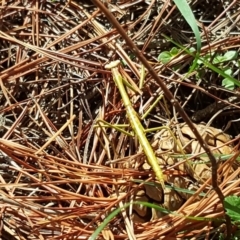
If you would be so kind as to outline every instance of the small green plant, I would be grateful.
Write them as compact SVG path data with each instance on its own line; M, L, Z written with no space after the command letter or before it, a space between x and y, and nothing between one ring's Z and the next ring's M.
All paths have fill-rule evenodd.
M238 227L238 231L235 232L233 238L231 239L240 239L240 228L239 230L240 224L240 197L238 196L229 196L224 199L224 207L226 211L226 213L231 219L232 223Z
M235 84L230 80L228 79L230 78L224 78L222 81L222 86L226 88L226 89L233 90L235 89ZM229 75L232 75L233 71L232 73L232 69L229 68L224 71L224 72Z
M198 77L201 77L201 73L202 67L206 65L205 63L214 64L212 65L217 66L219 71L224 73L225 76L222 81L222 86L227 89L232 90L234 90L236 86L240 85L233 81L231 76L233 75L233 68L235 67L238 69L240 66L240 61L237 60L238 56L238 52L234 50L229 50L223 54L215 53L207 54L204 56L198 58L195 65L195 69L198 73ZM166 64L172 60L182 49L179 49L175 47L174 47L169 51L164 51L160 53L158 57L158 61L164 63L162 64ZM193 47L188 50L190 53L194 53L196 51ZM192 66L189 67L192 68Z
M233 223L240 224L240 197L236 196L229 196L224 199L224 206L226 210L227 216L228 214Z
M160 53L158 57L158 61L163 62L161 63L166 64L172 60L181 50L176 48L177 47L173 47L170 51L164 51Z
M229 50L231 51L228 51L223 54L214 53L210 54L207 54L200 59L198 59L197 63L196 70L199 70L202 65L204 64L204 61L209 62L210 62L216 66L220 69L226 74L232 77L234 65L235 66L238 68L239 68L240 63L237 61L236 60L238 56L238 52L234 50ZM234 90L235 86L236 86L234 82L229 79L230 78L226 77L222 80L222 86L230 90Z

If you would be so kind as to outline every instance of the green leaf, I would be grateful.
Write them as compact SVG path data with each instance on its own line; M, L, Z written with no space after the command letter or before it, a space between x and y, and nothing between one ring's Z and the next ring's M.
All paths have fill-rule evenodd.
M226 89L233 90L234 90L235 86L234 82L233 82L228 78L224 78L222 82L222 86L226 88ZM230 76L232 75L232 70L231 68L227 68L224 72L226 74Z
M160 61L164 64L165 64L171 61L180 51L180 50L175 47L174 47L169 51L165 51L159 54L158 59L158 61Z
M219 55L214 58L213 63L215 64L219 63L226 62L233 60L237 58L238 54L236 51L228 51L222 56Z
M235 85L230 79L226 78L224 78L222 82L222 86L227 89L230 90L234 90L235 89Z
M173 47L170 51L170 52L172 56L172 57L177 55L180 51L180 50L175 47Z
M172 56L170 52L166 51L162 52L161 52L158 57L158 61L160 61L164 64L168 63L172 58Z
M225 56L219 56L221 55L217 56L213 59L213 64L217 64L227 61Z
M193 53L197 50L193 47L190 47L189 50L192 54Z
M199 58L197 61L197 63L200 64L198 65L203 64L203 60L202 59L206 60L204 61L209 61L211 57L211 55L209 53L205 55L201 58L203 59Z
M224 199L224 207L226 210L227 215L229 215L229 216L233 222L240 222L240 197L236 196L229 196Z
M227 51L224 55L224 56L226 60L226 61L230 61L236 59L238 55L238 52L233 50L231 51Z

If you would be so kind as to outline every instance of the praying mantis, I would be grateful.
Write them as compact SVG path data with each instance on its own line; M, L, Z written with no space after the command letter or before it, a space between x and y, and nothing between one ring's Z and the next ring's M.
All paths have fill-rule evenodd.
M129 98L126 90L124 84L123 78L119 71L118 67L121 61L117 60L110 63L106 65L105 64L105 68L111 70L113 77L113 79L117 87L118 88L122 98L124 106L125 106L127 115L135 137L137 138L147 158L148 162L151 166L155 174L163 189L165 189L164 178L164 176L152 147L149 142L149 141L146 136L146 131L142 125L140 121L137 113L134 109Z

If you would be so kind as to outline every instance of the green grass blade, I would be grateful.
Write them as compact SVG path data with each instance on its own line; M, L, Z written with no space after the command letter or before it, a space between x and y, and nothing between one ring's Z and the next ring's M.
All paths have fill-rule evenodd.
M121 208L117 208L117 209L111 212L104 220L100 225L93 233L88 239L89 240L95 240L101 232L114 217L121 212ZM130 204L130 203L123 205L123 208L127 208Z
M197 44L197 53L194 61L188 73L188 75L192 72L193 72L197 65L197 61L200 54L201 46L201 39L199 29L196 23L196 20L192 11L189 5L186 0L173 0L184 18L191 28L196 38Z
M182 217L190 220L199 221L222 221L222 219L220 218L209 218L193 216L185 216L181 214L179 214L175 212L170 211L166 209L165 208L153 203L138 201L136 201L132 203L126 203L122 208L118 208L110 213L99 226L95 231L88 239L89 240L95 240L101 232L113 218L117 216L122 210L122 209L126 209L128 207L132 204L136 204L145 206L150 208L154 208L155 210L160 211L167 214L173 214L171 215Z
M196 21L192 11L186 0L173 0L175 3L177 7L191 28L194 33L195 37L196 37L197 45L197 52L200 52L201 48L201 39L199 29L196 23Z
M118 208L110 213L104 220L91 236L87 239L90 240L95 240L97 237L101 232L113 218L117 216L122 210L127 208L128 207L132 204L139 204L143 205L147 207L154 208L158 210L163 212L164 213L171 213L171 211L166 210L166 209L155 204L150 203L146 202L136 201L137 202L130 203L126 203L122 208Z

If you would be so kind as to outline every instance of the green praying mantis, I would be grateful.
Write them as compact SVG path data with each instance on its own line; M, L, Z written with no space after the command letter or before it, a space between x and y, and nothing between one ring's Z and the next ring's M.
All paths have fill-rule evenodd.
M134 109L129 98L126 90L124 84L123 78L119 71L118 67L121 61L117 60L110 63L105 66L105 68L111 70L113 78L114 81L121 95L126 111L133 133L133 134L138 140L147 158L148 162L151 166L156 176L156 177L164 189L165 187L164 180L164 176L157 159L153 149L149 142L149 141L146 136L146 132L147 132L142 125L140 121L137 113ZM126 85L129 86L129 84Z

